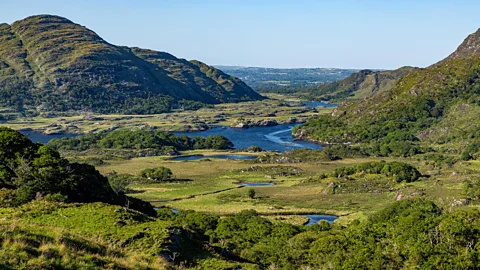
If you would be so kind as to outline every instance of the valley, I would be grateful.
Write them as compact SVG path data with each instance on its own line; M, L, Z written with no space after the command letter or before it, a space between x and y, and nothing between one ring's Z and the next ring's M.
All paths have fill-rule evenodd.
M59 16L36 15L8 24L0 24L0 269L303 269L477 269L480 264L480 68L480 29L467 37L453 54L425 68L407 67L390 70L309 68L293 69L223 66L213 67L197 60L184 60L166 52L111 44L86 27Z

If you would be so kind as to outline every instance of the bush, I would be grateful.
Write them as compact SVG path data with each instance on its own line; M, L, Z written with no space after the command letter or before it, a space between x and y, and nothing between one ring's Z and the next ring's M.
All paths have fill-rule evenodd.
M255 189L248 189L247 191L247 195L250 199L254 199L256 194Z
M139 175L142 178L150 180L156 182L167 181L171 179L173 175L172 171L168 168L164 167L159 167L157 168L150 168L142 170Z
M250 152L262 152L263 150L261 147L257 146L251 146L247 148L247 151Z
M330 173L330 177L334 177L339 178L360 173L375 174L382 174L389 177L393 177L397 183L402 181L411 182L418 180L421 175L419 171L416 168L409 164L401 162L393 162L387 163L383 161L381 162L368 162L359 164L355 166L345 167L341 167L337 168Z

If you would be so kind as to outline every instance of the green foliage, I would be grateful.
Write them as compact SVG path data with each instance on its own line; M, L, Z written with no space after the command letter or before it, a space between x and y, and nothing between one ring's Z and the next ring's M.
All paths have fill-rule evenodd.
M117 194L125 194L127 191L127 186L132 183L131 182L131 175L119 174L117 172L113 172L108 175L107 174L109 184L113 191Z
M172 172L169 168L163 167L160 167L156 168L149 168L142 170L138 175L142 178L150 180L148 181L159 182L168 181L172 179L173 174Z
M478 155L480 151L480 144L479 142L476 142L469 144L464 150L461 155L461 159L466 161L468 160L477 159Z
M154 215L153 207L148 203L121 195L115 194L106 178L99 173L93 166L76 163L72 163L61 157L59 153L50 147L40 144L34 144L27 138L19 132L0 126L0 144L3 150L0 151L0 188L8 189L13 191L0 193L2 205L18 205L26 203L36 198L43 198L53 201L78 202L93 202L98 201L123 205L128 204L133 208Z
M247 195L250 199L254 199L256 194L255 189L251 188L247 190Z
M57 150L70 150L81 151L98 148L107 149L154 150L146 153L140 151L138 155L159 155L174 154L182 150L205 149L212 149L221 150L233 148L233 144L225 137L221 135L212 135L205 137L197 137L191 138L185 135L177 136L169 132L140 130L119 129L117 130L79 136L74 138L63 138L51 140L48 145Z
M338 160L344 158L349 158L364 157L368 155L366 151L361 148L341 144L339 145L332 145L324 148L320 150L316 150L304 148L299 148L288 151L281 154L271 153L267 153L266 155L258 157L255 161L257 163L293 163L304 162L327 161L331 161Z
M384 175L388 177L392 177L396 182L412 182L417 180L421 175L419 171L416 168L409 164L401 162L390 162L388 163L383 161L381 162L368 162L349 167L341 167L337 168L330 173L330 177L336 177L338 178L356 174L380 174Z

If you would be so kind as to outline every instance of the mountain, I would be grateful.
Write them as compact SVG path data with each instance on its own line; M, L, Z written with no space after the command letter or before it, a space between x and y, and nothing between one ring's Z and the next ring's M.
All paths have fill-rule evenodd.
M448 57L438 63L427 68L419 68L413 70L404 76L391 88L362 101L345 103L336 110L329 116L315 118L310 120L303 126L294 130L297 137L316 140L325 143L377 143L372 147L378 152L389 153L395 147L406 156L421 150L411 147L426 140L439 144L454 143L463 144L480 139L480 134L478 130L470 127L480 126L480 119L465 112L474 112L480 110L480 53L477 49L480 45L477 33L470 35L460 47Z
M464 59L469 58L475 55L480 53L480 29L479 29L474 33L470 34L456 50L451 54L447 57L436 64L436 65L451 61L451 60L460 59Z
M20 109L26 107L40 110L88 110L105 113L157 113L167 111L178 103L189 104L197 102L212 104L224 102L235 102L261 99L261 96L238 79L197 61L189 62L166 53L149 50L116 46L105 41L94 32L65 18L48 15L37 15L10 24L0 24L0 105Z
M304 95L313 99L332 100L355 99L361 99L366 98L390 89L395 85L398 80L416 68L410 67L403 67L398 69L389 71L382 71L362 70L356 73L351 74L349 77L339 81L322 85L315 89L309 91L309 92Z

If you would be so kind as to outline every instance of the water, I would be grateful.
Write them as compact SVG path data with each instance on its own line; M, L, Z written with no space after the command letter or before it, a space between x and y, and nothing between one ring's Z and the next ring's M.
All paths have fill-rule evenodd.
M277 126L267 127L254 127L246 129L236 129L216 127L205 131L189 132L176 132L177 135L184 134L190 137L199 136L205 137L211 135L223 135L231 141L236 149L245 149L251 146L258 146L265 150L282 152L296 148L322 149L320 145L308 142L300 141L294 141L291 132L292 128L296 125L286 124L282 124Z
M292 128L296 125L286 124L282 124L277 126L265 127L254 127L246 129L236 129L216 127L206 131L188 132L176 132L177 135L184 134L190 137L197 136L205 137L211 135L222 135L228 138L233 143L235 148L240 149L246 149L251 146L258 146L265 150L282 152L298 148L322 149L320 145L308 142L300 141L294 141L291 132ZM44 144L48 143L51 139L58 138L67 138L79 136L79 134L57 134L49 135L32 131L21 131L21 133L25 135L34 142L39 142ZM219 157L211 156L207 158L220 158L243 159L253 159L256 157L236 156L233 155L229 157ZM198 157L191 157L188 159L175 159L178 160L195 160L200 158Z
M81 134L44 134L39 132L31 131L20 131L20 133L28 137L31 141L35 143L39 142L43 144L47 143L51 140L57 138L69 138L78 136Z
M309 218L308 224L307 222L306 226L310 226L314 224L318 224L320 222L318 221L325 220L329 222L330 224L338 218L337 216L329 215L307 215L305 216Z
M274 184L269 182L262 182L258 183L245 183L241 184L242 186L249 187L253 187L270 186L274 186Z
M179 210L174 209L170 209L172 213L177 214L179 213ZM161 208L159 208L155 207L154 210L157 211Z
M246 160L253 160L258 157L256 156L242 155L217 155L207 156L199 155L196 155L192 156L183 156L170 158L169 160L179 161L183 161L187 160L188 161L204 159L208 158L223 159L227 159Z
M315 108L319 106L328 107L326 108L338 107L338 104L334 104L326 103L319 101L306 101L308 102L303 102L303 106L304 105L310 108Z

